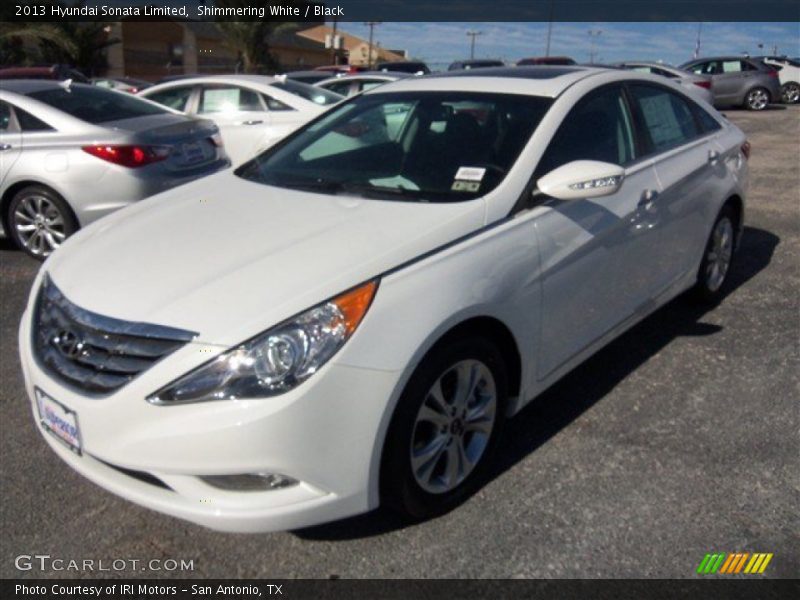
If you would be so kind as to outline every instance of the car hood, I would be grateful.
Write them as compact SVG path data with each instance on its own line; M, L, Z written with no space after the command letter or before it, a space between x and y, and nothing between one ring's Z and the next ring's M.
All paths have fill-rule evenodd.
M231 170L190 183L112 214L74 235L45 264L44 269L69 300L85 309L114 318L181 328L200 333L197 341L231 346L297 313L482 226L485 214L483 200L443 204L402 202L326 195L266 186L240 179Z

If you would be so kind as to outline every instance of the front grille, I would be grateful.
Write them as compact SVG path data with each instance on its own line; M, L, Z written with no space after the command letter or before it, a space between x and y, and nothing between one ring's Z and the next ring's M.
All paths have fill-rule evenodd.
M36 301L32 335L34 353L39 364L50 374L64 383L83 392L98 395L106 395L122 387L156 362L182 346L197 335L193 332L150 324L120 320L90 312L71 303L49 278L45 277Z

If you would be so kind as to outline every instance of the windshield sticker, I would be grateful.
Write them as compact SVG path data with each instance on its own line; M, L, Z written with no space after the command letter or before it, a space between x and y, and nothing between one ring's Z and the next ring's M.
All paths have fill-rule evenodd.
M458 170L455 176L455 180L478 182L482 181L486 171L486 168L470 167L465 167L461 166Z
M481 186L480 182L466 181L460 181L458 180L453 182L451 189L452 191L467 192L477 192Z

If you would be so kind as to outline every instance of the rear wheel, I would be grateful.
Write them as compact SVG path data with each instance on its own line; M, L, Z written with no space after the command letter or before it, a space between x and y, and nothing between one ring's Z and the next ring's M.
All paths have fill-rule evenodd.
M694 289L695 295L699 300L706 302L716 302L721 296L730 271L736 239L736 218L735 213L731 206L726 205L719 214L710 234L698 274L697 282Z
M800 100L800 84L794 82L790 82L782 85L782 101L787 104L797 104Z
M7 218L11 236L19 248L38 260L44 260L72 234L78 229L78 225L67 203L55 191L40 185L30 185L16 193L9 204Z
M507 392L507 376L501 353L493 343L480 337L467 337L439 346L429 353L412 376L401 397L388 432L383 455L381 473L381 493L383 502L411 518L422 519L446 512L459 504L476 490L485 476L504 421Z
M763 110L769 105L770 99L769 92L763 88L754 88L748 92L745 98L745 107L750 110L757 111Z

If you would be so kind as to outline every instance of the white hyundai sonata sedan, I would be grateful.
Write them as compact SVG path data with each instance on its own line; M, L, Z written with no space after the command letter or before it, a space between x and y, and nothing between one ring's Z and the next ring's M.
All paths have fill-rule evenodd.
M484 481L505 420L580 362L675 296L690 289L706 301L720 298L742 230L749 147L742 132L711 108L659 76L580 67L540 67L472 71L392 82L338 105L237 170L220 173L132 206L81 230L47 260L37 278L20 329L21 360L35 421L52 451L88 479L138 504L216 529L249 532L297 528L365 512L383 503L417 519L439 514L459 504Z

